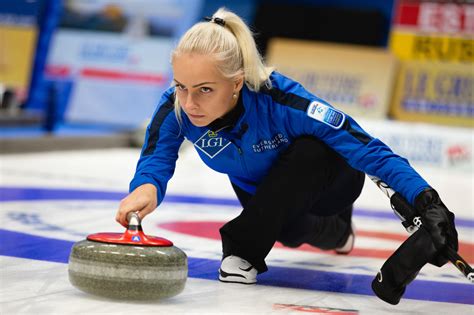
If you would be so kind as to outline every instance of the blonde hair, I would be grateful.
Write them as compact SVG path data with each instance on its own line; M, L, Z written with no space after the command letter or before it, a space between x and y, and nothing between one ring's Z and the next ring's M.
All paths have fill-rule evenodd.
M210 22L199 22L192 27L183 35L174 51L172 53L172 61L178 54L191 53L196 53L214 57L217 61L216 66L223 76L230 79L235 78L240 75L244 75L244 81L248 88L256 92L264 85L270 88L271 84L269 77L274 68L266 66L261 55L258 51L252 32L242 19L237 15L224 8L220 8L214 13ZM176 96L175 98L175 112L180 119L180 107ZM224 22L219 24L219 19Z

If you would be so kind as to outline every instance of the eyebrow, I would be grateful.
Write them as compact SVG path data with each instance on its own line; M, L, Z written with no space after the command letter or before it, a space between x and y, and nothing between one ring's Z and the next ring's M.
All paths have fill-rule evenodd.
M194 88L204 85L209 84L215 84L218 82L214 82L206 81L207 82L203 82L192 86ZM173 79L174 81L184 87L186 86L178 81L179 80Z

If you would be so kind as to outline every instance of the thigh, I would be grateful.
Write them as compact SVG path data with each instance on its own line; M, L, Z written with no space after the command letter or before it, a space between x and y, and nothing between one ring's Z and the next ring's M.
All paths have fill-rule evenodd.
M336 171L335 171L334 176L324 191L320 194L318 199L314 203L310 212L315 215L322 216L329 216L341 213L353 204L361 194L364 184L366 174L351 167L344 159L334 152L333 159Z
M269 173L259 185L255 195L250 194L233 183L232 186L244 210L251 203L261 209L266 207L285 208L283 224L293 225L295 220L298 221L308 213L324 216L337 214L345 209L355 201L360 194L363 186L365 175L349 166L343 158L321 141L313 137L305 136L295 140L287 150L282 153Z
M249 193L245 191L238 186L231 182L232 187L242 207L245 208L252 197L253 196Z

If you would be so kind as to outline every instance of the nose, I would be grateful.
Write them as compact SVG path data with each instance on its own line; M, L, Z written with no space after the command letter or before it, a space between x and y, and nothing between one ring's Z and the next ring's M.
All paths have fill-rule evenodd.
M199 107L197 103L194 100L192 96L192 93L188 93L187 98L186 96L184 107L186 111L193 110L197 109Z

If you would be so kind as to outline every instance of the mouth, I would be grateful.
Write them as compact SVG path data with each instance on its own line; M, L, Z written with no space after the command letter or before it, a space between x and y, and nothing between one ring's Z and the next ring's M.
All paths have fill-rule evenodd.
M187 114L188 116L193 119L200 119L205 117L205 115L196 115L188 113Z

